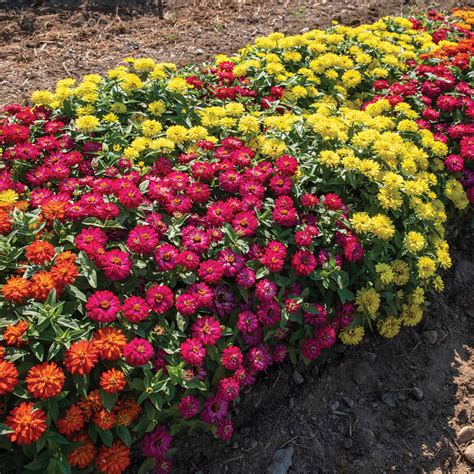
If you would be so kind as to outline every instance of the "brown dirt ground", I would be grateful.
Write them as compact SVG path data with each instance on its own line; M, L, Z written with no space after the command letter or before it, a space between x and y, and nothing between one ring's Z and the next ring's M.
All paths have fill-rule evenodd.
M428 315L421 327L405 330L396 340L386 341L374 336L355 349L337 348L308 369L298 368L304 379L303 384L295 385L289 364L275 369L260 380L235 411L236 435L227 446L204 434L182 437L177 444L176 472L235 473L265 473L275 451L282 447L294 447L292 473L335 472L473 472L463 455L464 447L455 442L460 427L474 423L474 253L473 249L474 233L466 224L460 234L452 233L454 267L446 277L446 292L432 299ZM163 20L133 8L106 13L86 7L74 10L48 8L48 0L40 7L2 10L0 1L0 103L25 100L34 89L51 87L59 78L106 71L128 56L148 56L181 64L206 60L218 53L231 53L256 37L276 30L288 33L328 25L333 18L350 25L370 21L387 14L406 14L437 3L445 8L453 6L455 1L391 0L352 0L349 5L343 0L284 0L170 1ZM433 344L427 340L426 331L436 331L438 341ZM414 387L422 390L422 397L412 391Z

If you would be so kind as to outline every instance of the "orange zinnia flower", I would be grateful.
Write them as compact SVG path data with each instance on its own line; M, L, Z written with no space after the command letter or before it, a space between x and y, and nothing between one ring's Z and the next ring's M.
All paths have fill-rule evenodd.
M96 465L99 471L104 474L122 474L130 464L130 450L122 441L115 441L110 448L109 446L103 445L100 450L96 461Z
M69 251L64 251L57 255L56 259L55 260L55 264L60 264L64 262L68 262L73 263L76 261L77 257L75 254Z
M54 362L50 363L46 362L35 366L30 369L26 378L27 388L28 390L34 397L42 399L52 398L61 392L65 381L65 376L62 370Z
M80 375L89 374L98 361L98 351L94 342L84 340L73 343L69 350L65 353L64 360L64 364L69 372L72 374L78 374Z
M25 255L28 260L34 264L38 265L42 265L47 262L51 261L55 254L54 246L45 241L37 240L32 243L26 247L25 251Z
M23 338L28 328L28 324L22 320L17 323L12 325L8 325L5 330L3 334L3 338L5 342L8 346L12 346L19 347L26 344L27 340Z
M0 346L0 360L3 360L5 356L6 350L4 346Z
M6 301L10 301L16 304L22 303L29 296L30 290L30 281L22 277L18 277L12 276L7 281L2 287L2 293Z
M129 426L137 419L141 412L141 408L139 404L135 400L131 399L127 399L123 400L119 400L115 405L114 409L116 416L116 424L123 426Z
M12 227L12 223L10 219L9 213L4 211L0 209L0 233L1 235L5 235L9 233L10 232Z
M110 393L116 393L120 391L124 388L126 384L126 380L125 376L122 371L113 368L109 370L102 373L100 380L100 386L105 392Z
M52 198L47 200L41 204L42 213L44 217L47 221L59 220L63 220L66 215L66 212L68 204L67 202L59 199Z
M18 372L14 364L8 361L2 360L0 362L0 396L10 392L14 389L18 382Z
M88 393L86 398L82 397L78 404L82 410L86 419L86 420L90 420L94 413L102 408L102 401L100 393L98 389L97 389Z
M62 434L69 435L82 429L85 423L84 417L83 413L81 409L78 405L72 405L66 412L65 416L57 421L56 424L58 431Z
M41 271L34 275L31 279L31 293L34 299L38 301L42 302L46 300L50 292L55 288L53 279L50 273L51 272Z
M96 453L96 449L91 439L84 433L83 433L73 437L73 441L82 443L81 445L69 454L68 459L71 466L81 468L79 469L84 469L91 464L95 457Z
M78 269L72 262L65 261L56 265L51 268L50 272L55 284L56 288L62 288L73 283L77 277L78 273Z
M102 360L115 360L120 359L123 355L123 350L127 343L127 339L121 330L110 326L99 329L93 338Z
M110 430L115 424L115 416L113 412L109 412L105 408L95 412L93 417L93 421L100 429L104 430Z
M22 402L19 407L13 408L4 423L15 432L6 434L12 442L16 442L19 446L23 444L28 445L39 440L39 439L46 429L46 413L41 409L35 409L34 404L30 402Z

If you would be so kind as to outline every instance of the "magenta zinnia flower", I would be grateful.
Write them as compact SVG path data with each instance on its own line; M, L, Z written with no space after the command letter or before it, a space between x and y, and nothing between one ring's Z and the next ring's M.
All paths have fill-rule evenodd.
M88 300L86 306L87 314L93 321L104 322L111 322L115 320L120 310L120 302L119 298L109 291L105 290L103 291L96 291Z
M160 459L164 458L171 446L172 438L167 428L163 426L157 426L152 432L148 433L143 437L142 446L142 452L144 456Z
M147 303L143 298L136 296L133 296L126 298L122 306L122 313L125 318L129 321L133 323L138 323L146 319L150 312L150 308Z
M135 338L126 345L124 349L124 353L125 359L130 365L137 366L141 366L147 363L152 357L154 353L152 345L146 340L141 338Z
M220 324L216 319L210 316L205 316L197 319L193 324L191 328L193 337L201 341L202 344L207 345L213 345L221 338L222 332Z
M106 278L113 281L121 280L129 276L131 272L132 264L129 254L115 249L108 252L100 258L100 265L104 273Z

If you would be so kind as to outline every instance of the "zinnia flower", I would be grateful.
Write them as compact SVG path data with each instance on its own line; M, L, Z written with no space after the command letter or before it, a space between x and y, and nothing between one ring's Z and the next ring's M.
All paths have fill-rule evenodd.
M30 393L35 397L43 400L54 397L61 392L65 381L65 376L62 370L57 365L55 362L47 363L49 362L45 362L34 366L30 369L26 378L27 388Z
M98 350L93 341L81 340L72 344L64 356L64 364L69 372L72 374L78 374L80 375L89 374L98 361Z
M122 371L112 368L102 373L100 380L100 386L105 392L110 393L116 393L122 390L126 385L126 379L124 374Z
M8 393L12 392L18 383L18 371L13 363L5 360L0 360L0 395L4 395Z
M172 438L167 428L163 426L157 426L152 432L145 434L142 443L142 451L143 455L149 457L153 457L159 459L164 458L171 446Z
M151 344L147 340L140 338L135 338L125 346L124 353L125 359L130 365L137 366L141 366L147 363L152 357L154 352Z
M102 360L116 360L121 358L125 347L127 343L127 340L124 334L120 329L108 326L109 327L100 328L94 336L93 339L95 346L99 352L99 355Z
M28 260L32 263L37 265L41 265L47 262L51 261L55 254L54 246L47 242L38 240L32 243L25 248L25 255Z
M100 448L96 461L97 469L104 474L120 474L125 471L130 464L130 449L121 441L117 441L113 443L111 447L104 445Z
M7 281L2 287L2 294L6 301L10 301L15 304L19 304L29 297L30 291L30 281L22 277L11 276Z
M86 308L88 316L94 321L105 323L111 322L115 320L120 310L120 302L119 298L109 291L105 290L103 291L97 291L87 300Z
M8 433L7 436L11 441L19 445L28 445L39 440L47 427L46 422L46 413L41 409L36 409L33 403L29 402L23 402L17 407L13 408L5 420L5 424L13 430L13 433Z
M68 456L68 460L72 467L76 467L80 469L84 469L90 465L93 461L95 457L96 453L96 449L94 443L84 432L73 437L72 441L80 443L80 446L74 449Z
M11 346L20 347L26 344L28 342L24 338L25 333L28 329L28 324L22 320L17 323L7 326L3 334L3 338L7 346Z
M114 281L122 280L131 274L132 264L130 257L128 253L117 250L111 250L101 257L100 261L100 265L107 279Z
M65 416L57 420L56 425L60 433L67 435L69 435L82 429L85 423L85 419L83 410L77 405L72 405L66 412Z

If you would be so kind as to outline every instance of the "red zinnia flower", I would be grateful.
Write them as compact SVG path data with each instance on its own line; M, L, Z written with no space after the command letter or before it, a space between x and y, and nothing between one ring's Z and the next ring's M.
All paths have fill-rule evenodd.
M80 375L89 374L98 361L98 350L94 342L82 340L72 344L64 356L64 364L69 372L72 374L78 374Z
M33 403L29 402L23 402L17 407L13 408L4 423L15 432L7 434L8 438L19 445L28 445L39 440L47 427L46 422L46 413L41 409L36 409Z
M38 240L32 243L25 248L25 255L28 260L34 264L41 265L51 260L55 254L54 246L47 242Z
M26 380L28 390L34 397L42 399L42 400L54 397L61 392L65 381L65 376L62 370L54 362L50 363L45 362L32 367L29 371Z
M111 447L104 445L100 448L96 461L97 469L104 474L120 474L125 471L130 464L130 449L121 441L117 441L113 443Z
M18 371L13 363L5 360L0 360L0 395L4 395L13 391L16 386L18 382Z

